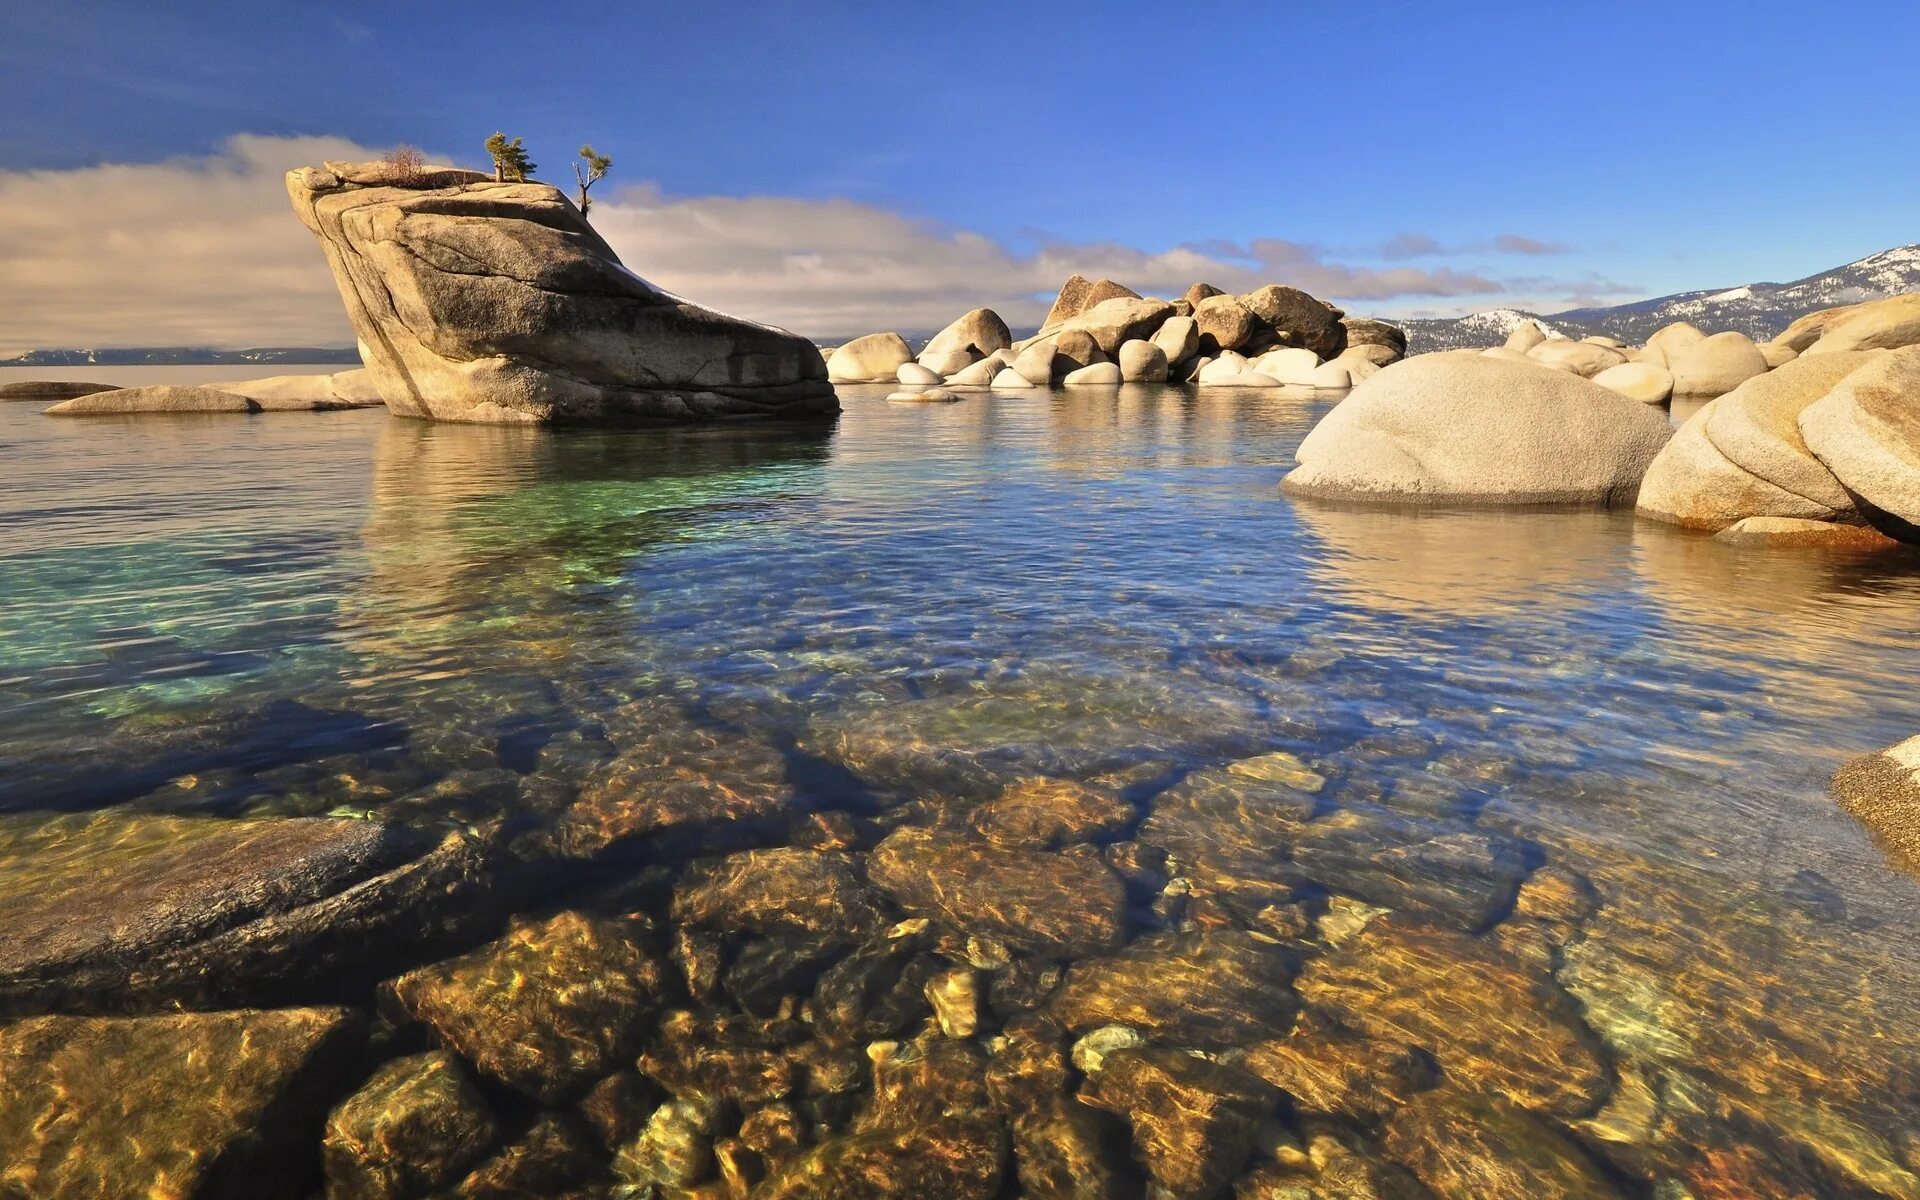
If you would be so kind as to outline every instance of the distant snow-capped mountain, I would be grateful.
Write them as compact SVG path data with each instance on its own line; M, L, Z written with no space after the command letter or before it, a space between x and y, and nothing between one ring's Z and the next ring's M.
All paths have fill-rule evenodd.
M1578 337L1601 334L1637 344L1664 325L1686 320L1711 333L1734 329L1758 340L1769 339L1807 312L1920 290L1920 247L1919 243L1885 250L1852 263L1788 283L1752 283L1726 289L1687 292L1610 307L1577 309L1544 316L1513 309L1499 309L1458 318L1402 321L1413 353L1499 344L1521 320L1538 320L1548 331Z

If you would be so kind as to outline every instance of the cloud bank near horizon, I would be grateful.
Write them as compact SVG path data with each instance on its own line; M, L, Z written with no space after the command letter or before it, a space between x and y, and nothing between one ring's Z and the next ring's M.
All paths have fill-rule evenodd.
M1400 233L1377 265L1341 261L1319 248L1278 238L1187 244L1156 252L1119 244L1052 240L1019 252L989 237L854 201L764 197L674 197L643 183L596 196L593 222L628 264L658 285L714 307L828 341L880 329L929 332L976 305L996 308L1014 326L1038 324L1058 284L1069 274L1112 277L1146 294L1176 295L1198 279L1238 292L1268 282L1286 282L1360 312L1423 316L1503 305L1550 307L1632 294L1633 288L1593 277L1512 279L1453 265L1413 266L1402 260L1450 253L1430 236ZM0 356L49 347L351 345L352 335L318 246L289 210L281 178L286 169L327 159L376 157L379 152L340 138L237 135L210 157L0 175ZM1504 233L1480 248L1528 256L1565 250L1556 244Z

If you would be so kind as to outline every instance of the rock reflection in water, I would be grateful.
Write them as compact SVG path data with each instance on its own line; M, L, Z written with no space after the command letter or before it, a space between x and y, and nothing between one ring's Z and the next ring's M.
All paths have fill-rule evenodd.
M246 1165L248 1194L744 1197L1233 1196L1237 1198L1920 1196L1920 895L1820 793L1835 760L1909 734L1916 578L1903 558L1752 554L1608 513L1396 513L1284 502L1273 484L1324 399L1131 387L903 409L851 388L835 431L563 432L386 423L362 443L367 494L342 536L291 527L273 554L245 542L103 550L100 591L35 559L0 563L42 613L55 575L73 611L136 612L127 581L195 563L178 595L139 600L144 619L187 635L80 689L23 671L0 681L0 702L41 715L2 734L6 767L71 781L79 741L141 790L100 815L10 814L7 845L57 845L62 873L113 881L60 932L73 945L218 945L222 991L128 991L123 975L57 978L64 1017L27 1013L65 960L41 954L0 1046L0 1192L233 1194L219 1163ZM302 871L267 882L179 852L156 866L153 837L177 829L217 845L238 812L334 817L248 823ZM217 898L215 928L122 919L112 900L160 887ZM293 944L350 964L370 928L389 967L305 981L271 956ZM52 929L43 863L0 883L0 902ZM80 663L90 630L35 618L35 664ZM214 689L156 691L170 664L249 653ZM275 755L232 733L254 712L289 713ZM205 1151L161 1161L146 1149L187 1138ZM239 600L215 560L256 572ZM303 632L298 654L262 653L284 629Z

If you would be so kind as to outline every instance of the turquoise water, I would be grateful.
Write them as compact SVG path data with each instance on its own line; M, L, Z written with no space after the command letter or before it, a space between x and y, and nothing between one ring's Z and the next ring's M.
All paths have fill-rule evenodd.
M389 815L429 825L553 820L607 763L703 755L709 773L777 751L796 807L938 814L1032 774L1119 781L1144 813L1182 774L1283 750L1335 782L1324 804L1366 804L1517 837L1534 857L1592 879L1604 902L1583 933L1586 958L1555 968L1622 1063L1638 1052L1622 1008L1668 984L1649 1021L1698 1022L1686 1049L1640 1066L1713 1081L1751 1139L1820 1160L1837 1120L1897 1165L1920 1092L1920 886L1824 796L1834 766L1920 729L1920 564L1913 556L1743 550L1608 512L1409 512L1306 506L1276 491L1293 449L1330 399L1134 387L897 407L878 389L843 389L846 414L829 430L550 431L414 424L379 413L48 421L27 405L0 406L0 809ZM1792 1098L1792 1117L1752 1097Z

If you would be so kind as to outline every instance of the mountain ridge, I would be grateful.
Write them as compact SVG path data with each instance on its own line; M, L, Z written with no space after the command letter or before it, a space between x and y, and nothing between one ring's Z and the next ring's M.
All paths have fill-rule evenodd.
M1786 283L1754 282L1727 288L1700 289L1606 307L1594 307L1539 314L1516 309L1495 309L1458 318L1412 319L1395 322L1409 333L1409 353L1496 345L1524 319L1536 320L1549 332L1576 338L1604 334L1636 345L1660 327L1678 321L1690 321L1710 333L1734 330L1760 341L1772 338L1797 318L1813 311L1920 290L1920 242L1882 250L1855 261Z

